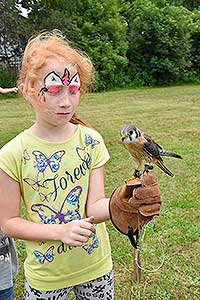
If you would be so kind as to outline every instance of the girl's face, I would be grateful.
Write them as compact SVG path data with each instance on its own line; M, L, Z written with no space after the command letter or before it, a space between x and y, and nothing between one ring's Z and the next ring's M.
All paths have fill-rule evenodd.
M38 78L35 83L36 97L36 101L32 101L32 104L35 110L38 121L51 125L56 126L62 126L67 124L71 119L79 104L80 98L80 79L75 65L70 64L63 59L59 58L51 58L45 67L41 69L39 73Z

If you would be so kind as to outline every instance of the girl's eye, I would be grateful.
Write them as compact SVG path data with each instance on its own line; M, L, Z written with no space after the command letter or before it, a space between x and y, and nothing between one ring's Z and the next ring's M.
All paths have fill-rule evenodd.
M47 92L51 94L58 93L61 89L61 87L59 86L51 86L49 87L48 87L47 91L49 91Z
M75 85L70 85L69 88L70 93L72 94L76 94L80 89L80 87Z

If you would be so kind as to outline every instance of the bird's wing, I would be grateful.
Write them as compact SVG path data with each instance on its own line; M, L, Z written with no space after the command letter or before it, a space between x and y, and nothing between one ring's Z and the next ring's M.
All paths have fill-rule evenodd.
M147 155L152 157L153 158L158 158L158 156L160 160L160 152L162 151L162 147L155 142L152 138L152 137L148 135L144 135L144 137L146 141L144 143L144 150L147 154Z
M162 150L162 147L157 143L155 141L150 135L144 134L143 133L144 138L149 142L153 144L157 145L158 148Z

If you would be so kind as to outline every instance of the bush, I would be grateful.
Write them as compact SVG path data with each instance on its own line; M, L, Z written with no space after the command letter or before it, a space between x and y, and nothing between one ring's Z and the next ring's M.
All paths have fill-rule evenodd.
M191 45L190 40L192 23L191 18L191 13L184 8L170 5L168 5L166 1L135 0L130 18L128 39L129 43L129 49L127 54L129 61L129 72L133 82L136 78L146 85L165 85L184 80L184 77L191 63L190 58L190 53Z
M12 87L16 85L16 75L9 70L8 68L2 68L4 67L0 68L0 86L3 87Z

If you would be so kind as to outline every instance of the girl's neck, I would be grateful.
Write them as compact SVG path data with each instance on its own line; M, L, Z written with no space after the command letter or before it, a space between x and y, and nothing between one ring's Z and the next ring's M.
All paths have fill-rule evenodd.
M43 126L43 124L39 124L36 120L36 123L31 127L30 128L30 132L36 136L42 139L52 142L59 142L64 141L74 135L75 132L78 126L71 123L70 122L62 127L58 127L49 125L47 128L47 126Z

